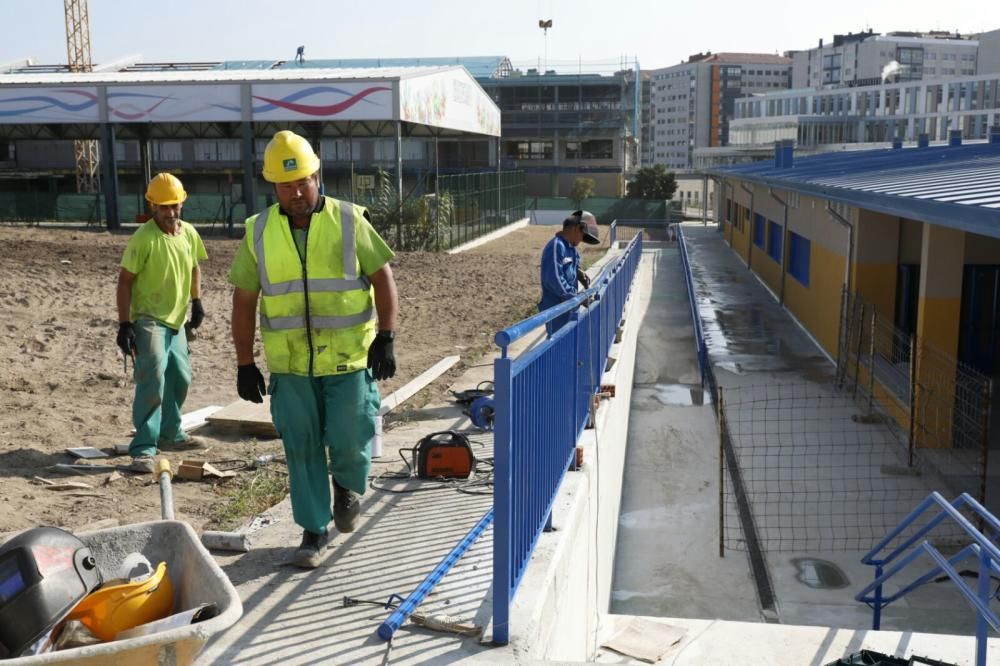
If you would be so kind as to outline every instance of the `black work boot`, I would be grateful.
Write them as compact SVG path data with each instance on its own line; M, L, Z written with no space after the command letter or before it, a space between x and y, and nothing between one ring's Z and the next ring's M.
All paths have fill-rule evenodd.
M295 552L292 562L295 566L311 569L318 567L326 551L329 540L329 533L316 534L304 529L301 544Z
M335 525L338 531L342 533L353 532L356 527L358 518L360 514L360 501L358 495L352 491L342 487L334 481L334 513L333 517Z

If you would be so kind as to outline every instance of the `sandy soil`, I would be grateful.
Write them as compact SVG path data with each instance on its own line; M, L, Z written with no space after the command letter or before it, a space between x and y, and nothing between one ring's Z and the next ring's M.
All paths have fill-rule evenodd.
M117 330L114 293L119 261L128 236L92 231L0 226L0 244L4 262L0 284L0 474L0 534L43 524L75 529L106 518L128 523L160 518L159 491L149 476L96 474L69 477L50 471L51 464L74 462L66 447L91 446L106 449L129 440L132 385L114 341ZM396 377L380 386L385 396L445 356L459 353L463 362L409 403L417 407L490 349L494 332L533 312L538 298L538 258L542 246L556 230L551 227L528 227L463 254L400 253L392 263L400 293L401 307L396 350L398 369ZM238 241L205 237L209 259L203 266L203 301L208 315L191 347L194 378L184 412L212 404L225 405L235 401L235 357L229 336L230 290L225 278ZM174 482L176 515L199 529L209 525L214 508L224 501L232 482L201 482ZM281 450L280 441L243 440L203 429L196 433L210 441L211 448L197 457L225 460ZM87 483L94 487L70 491L49 490L34 477ZM605 251L605 246L586 246L585 262ZM128 457L112 457L96 463L128 464ZM174 464L194 454L166 453Z

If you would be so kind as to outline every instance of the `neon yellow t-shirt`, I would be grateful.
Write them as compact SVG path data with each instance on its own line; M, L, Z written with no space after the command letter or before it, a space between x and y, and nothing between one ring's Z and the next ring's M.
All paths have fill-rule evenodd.
M199 233L188 222L180 221L181 233L176 236L169 235L160 230L155 221L151 219L140 227L128 241L120 266L136 276L132 289L130 312L130 320L134 321L140 318L152 318L173 329L179 330L185 322L192 281L192 272L195 266L208 257Z

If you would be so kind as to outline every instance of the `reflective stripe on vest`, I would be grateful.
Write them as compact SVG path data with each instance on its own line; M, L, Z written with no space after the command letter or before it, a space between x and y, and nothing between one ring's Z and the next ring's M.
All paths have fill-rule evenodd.
M353 204L345 201L340 201L341 224L344 278L314 279L309 281L310 289L315 292L340 292L354 290L367 290L371 284L369 279L365 276L358 277ZM264 230L269 216L270 208L257 214L254 226L254 249L258 260L257 265L262 294L266 296L277 296L292 293L300 293L306 291L303 280L297 279L274 283L270 282L264 262L264 244L263 240Z
M346 328L366 323L372 318L373 308L368 309L355 315L339 316L314 316L310 318L312 329L323 329ZM260 318L262 327L271 330L284 330L306 328L306 317L293 316L281 317L267 317L261 313Z
M345 201L339 201L344 278L332 278L312 279L308 280L310 293L341 292L356 290L367 291L372 284L367 276L358 277L353 203ZM270 207L257 214L254 225L254 250L257 260L258 275L263 296L277 296L305 292L305 280L295 279L273 283L269 279L265 259L264 229L269 221ZM315 316L311 318L312 328L346 328L367 322L374 314L374 309L370 307L361 313L347 316ZM260 327L273 330L286 330L306 327L306 317L279 317L269 318L260 312Z

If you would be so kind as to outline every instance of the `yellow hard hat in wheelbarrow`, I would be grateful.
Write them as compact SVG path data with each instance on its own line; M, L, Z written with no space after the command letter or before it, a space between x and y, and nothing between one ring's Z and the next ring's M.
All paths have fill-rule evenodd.
M166 571L166 562L161 562L152 576L139 582L105 586L85 597L66 618L70 620L78 620L96 636L106 641L113 640L119 632L171 615L173 605L173 594L172 585Z

